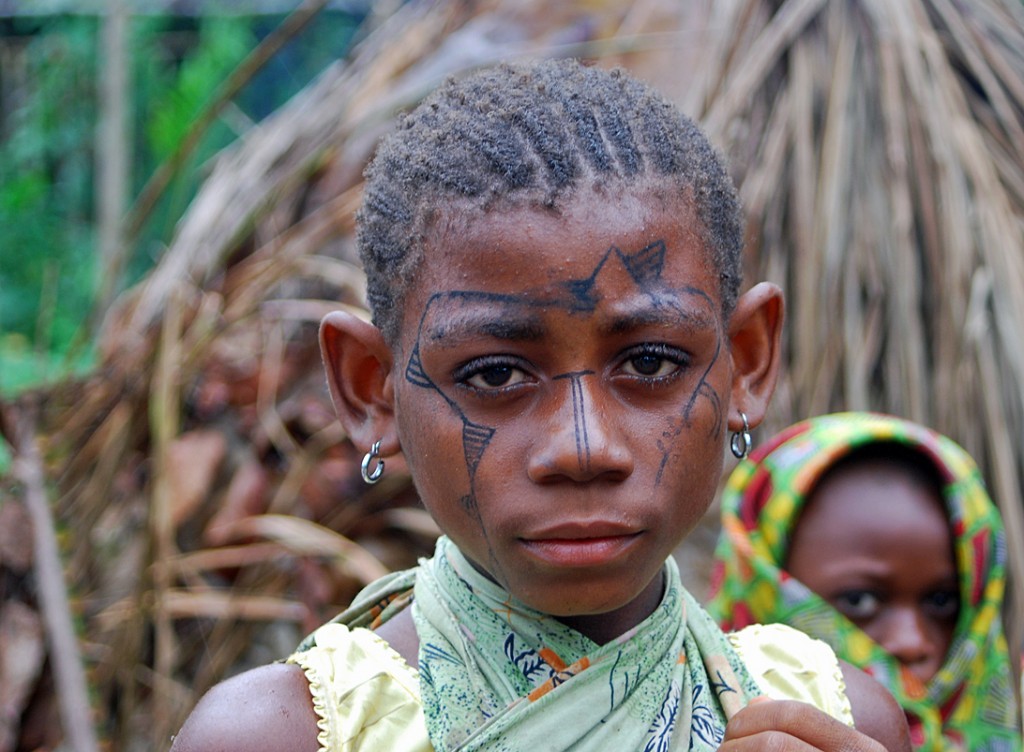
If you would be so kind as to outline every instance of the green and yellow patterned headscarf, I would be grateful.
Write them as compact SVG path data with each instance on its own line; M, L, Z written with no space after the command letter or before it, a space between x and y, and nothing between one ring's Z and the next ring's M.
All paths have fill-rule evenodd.
M868 672L889 689L907 713L916 750L1021 750L1020 715L1012 689L1008 653L1000 614L1005 584L1006 542L1001 520L972 458L953 441L919 425L895 417L868 413L844 413L813 418L788 428L751 453L730 476L722 498L722 536L716 551L710 611L726 629L740 629L752 623L785 623L828 643L842 659ZM845 455L860 446L891 441L919 451L933 462L943 482L943 496L954 537L955 558L960 580L960 611L949 651L939 672L925 685L841 613L782 569L795 523L808 496L824 472Z

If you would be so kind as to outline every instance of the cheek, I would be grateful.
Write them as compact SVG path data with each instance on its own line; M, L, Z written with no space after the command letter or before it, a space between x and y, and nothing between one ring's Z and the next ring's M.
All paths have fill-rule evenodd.
M951 644L955 629L956 621L956 617L945 618L932 613L925 609L919 617L926 626L929 631L932 638L936 644L941 646L943 655L947 651Z
M851 621L865 634L875 642L884 646L886 638L886 631L883 620L877 617L875 617L865 620L857 619ZM839 610L835 603L831 604Z
M397 416L400 443L411 473L426 504L438 499L443 502L453 497L458 498L468 492L469 480L463 441L463 424L442 399L423 399L431 395L412 395L420 399L411 399L407 396L401 403Z
M717 479L721 476L721 454L715 451L714 457L700 457L685 453L669 461L661 471L660 479L655 472L654 496L662 498L661 505L666 534L681 540L690 534L694 528L707 513L714 499L718 489ZM708 469L714 464L714 472Z
M712 410L692 410L689 418L682 416L671 416L664 420L660 431L653 431L660 465L659 482L669 481L673 477L681 479L691 486L695 480L705 479L707 488L714 494L723 471L725 444L724 421Z
M720 356L710 370L691 381L675 409L670 413L663 416L658 438L658 446L671 453L706 456L716 455L720 464L726 436L726 416L728 393L724 386L728 381L728 370Z

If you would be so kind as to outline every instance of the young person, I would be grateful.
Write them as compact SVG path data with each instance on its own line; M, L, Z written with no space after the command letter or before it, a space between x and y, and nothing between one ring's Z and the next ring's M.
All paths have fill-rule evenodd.
M782 300L778 287L760 283L740 296L742 228L734 186L704 134L670 104L627 75L565 61L499 66L444 85L405 118L383 143L369 168L358 236L374 324L343 313L328 315L321 328L321 343L334 405L353 442L367 452L362 471L368 483L378 478L388 457L402 451L424 504L444 532L434 557L369 587L345 614L314 632L287 662L257 669L220 684L202 700L174 742L174 750L586 750L905 749L909 741L899 708L878 683L850 668L842 679L832 651L791 630L769 644L737 638L744 654L764 658L770 650L793 661L766 659L790 685L790 692L746 666L735 647L682 587L671 553L703 515L717 491L728 435L741 455L764 414L776 380Z
M866 413L844 413L813 418L786 429L743 460L731 476L722 500L723 536L717 552L711 611L730 630L758 622L788 624L830 644L840 657L868 672L890 689L907 714L915 748L923 750L1020 750L1021 730L1001 620L1006 550L1002 524L972 459L951 440L917 424L891 416Z

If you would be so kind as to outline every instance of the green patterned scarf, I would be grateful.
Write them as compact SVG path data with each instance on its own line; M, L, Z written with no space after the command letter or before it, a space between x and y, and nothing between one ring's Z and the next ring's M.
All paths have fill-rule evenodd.
M422 563L415 590L413 613L420 639L421 692L431 740L438 752L481 750L637 750L665 752L672 750L717 750L728 718L760 692L719 629L680 584L677 566L672 558L665 565L666 590L658 609L639 626L602 647L549 616L526 607L476 571L449 540L441 538L433 559Z
M730 476L722 498L723 534L716 552L710 610L726 629L738 629L755 622L788 624L828 643L840 657L870 673L891 691L908 715L914 745L917 750L1021 750L1020 718L1011 687L1008 653L1000 613L1005 583L1006 544L1001 521L971 457L952 441L919 425L889 416L864 413L847 413L818 417L790 427L753 452ZM848 619L782 569L794 525L810 491L827 468L856 447L875 442L895 442L917 449L933 461L944 480L944 499L954 533L961 606L951 647L939 672L925 686Z
M638 626L602 647L551 617L528 608L474 569L450 540L442 536L432 557L415 569L391 575L365 589L347 611L335 619L350 626L376 627L410 604L420 641L419 658L421 693L430 739L437 752L552 750L673 752L685 750L708 751L719 748L727 720L761 692L722 632L682 586L674 558L665 562L665 592L657 610Z

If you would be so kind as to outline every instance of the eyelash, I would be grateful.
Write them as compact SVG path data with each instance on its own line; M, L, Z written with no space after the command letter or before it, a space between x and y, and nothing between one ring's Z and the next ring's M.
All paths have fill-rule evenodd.
M929 594L926 601L925 608L938 618L955 619L959 612L960 605L959 594L956 590L951 589L949 590L938 590Z
M479 386L469 383L473 378L483 374L489 370L504 369L520 372L525 378L526 372L520 361L509 356L493 355L472 360L456 368L452 375L453 381L463 388L482 394L495 395L517 386L520 382L487 387Z
M855 622L861 620L873 618L877 613L881 605L880 595L868 589L850 589L836 594L833 599L834 604L839 611ZM869 604L865 605L865 599L870 599Z
M855 622L875 618L885 606L885 599L882 594L868 589L850 589L836 594L831 600L837 609ZM959 594L954 590L937 590L927 594L923 599L922 608L934 618L944 620L954 620L959 612Z
M529 378L529 374L520 361L514 357L501 355L492 355L472 360L456 368L452 375L453 381L465 389L490 396L495 396L517 387ZM629 349L620 358L618 369L623 370L631 364L635 370L635 360L647 357L659 360L657 372L663 369L666 362L675 366L670 372L665 374L623 373L625 377L653 384L667 381L677 378L690 359L684 351L663 343L645 343ZM513 372L517 372L522 376L513 383L506 383L484 386L471 383L474 378L499 369L507 369Z
M622 357L620 368L642 357L653 357L673 364L677 367L669 373L658 376L638 373L625 374L630 377L652 382L658 382L673 379L679 376L681 372L689 362L689 356L682 350L663 343L644 343L628 350Z

